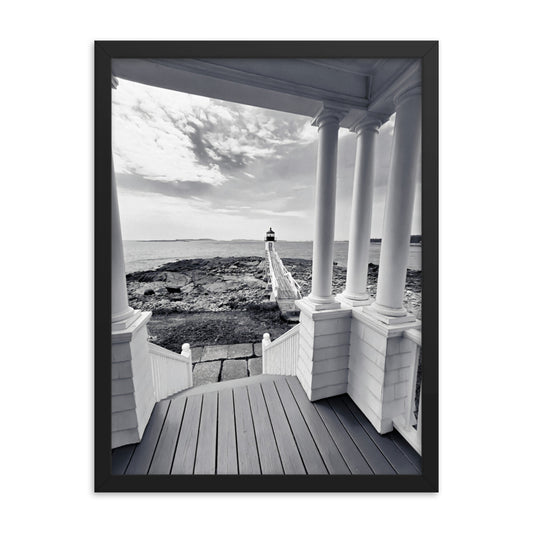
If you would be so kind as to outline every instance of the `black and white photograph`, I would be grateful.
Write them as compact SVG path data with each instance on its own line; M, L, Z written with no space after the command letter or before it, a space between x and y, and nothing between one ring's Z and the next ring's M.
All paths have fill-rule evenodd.
M112 58L110 82L112 163L108 181L111 191L111 475L127 481L129 476L268 476L271 481L298 475L360 478L398 476L398 491L404 476L420 479L419 490L436 490L424 475L424 448L435 462L436 454L423 429L423 391L435 386L424 382L424 362L436 366L435 342L422 349L424 316L433 310L422 303L422 266L426 251L422 188L435 189L437 176L431 172L431 155L422 168L423 113L436 114L421 102L432 86L423 83L423 55L436 49L437 43L412 43L411 57L317 57L192 57ZM429 139L436 122L426 120L424 132ZM429 226L427 234L434 243L435 231Z
M83 2L31 1L3 5L2 46L2 356L2 521L7 532L156 533L176 530L197 533L342 533L346 531L517 532L528 530L532 479L530 414L533 367L529 336L533 297L531 241L533 182L530 177L532 126L531 20L524 2L431 4L422 0L367 2L185 2L120 0Z

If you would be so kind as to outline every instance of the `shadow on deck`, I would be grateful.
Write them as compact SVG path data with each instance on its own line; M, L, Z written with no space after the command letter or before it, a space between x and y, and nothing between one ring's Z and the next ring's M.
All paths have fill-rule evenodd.
M421 471L421 459L395 431L386 435L380 435L346 394L310 403L296 377L262 375L254 377L197 387L160 402L155 407L141 442L115 449L112 455L112 474L367 474L406 474L419 475Z

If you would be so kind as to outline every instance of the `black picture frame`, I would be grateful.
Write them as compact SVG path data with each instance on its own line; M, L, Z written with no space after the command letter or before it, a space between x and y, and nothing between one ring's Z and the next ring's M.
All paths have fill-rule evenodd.
M95 131L95 225L94 258L95 280L94 309L95 345L94 364L95 377L94 396L94 491L99 492L197 492L201 491L248 492L438 492L438 104L438 41L96 41L94 47L95 69L94 89ZM378 58L419 58L422 63L422 221L424 240L422 259L422 284L423 304L422 327L424 347L423 370L424 380L423 395L424 413L422 475L272 476L180 476L162 475L140 476L115 476L111 474L111 202L111 63L114 58L156 58L230 57L253 58Z

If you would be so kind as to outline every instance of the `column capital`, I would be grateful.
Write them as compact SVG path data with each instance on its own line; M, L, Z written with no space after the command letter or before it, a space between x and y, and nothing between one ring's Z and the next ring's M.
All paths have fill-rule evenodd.
M396 94L393 99L394 105L396 110L408 100L414 97L419 97L421 94L421 85L417 85L401 91Z
M316 126L320 129L322 127L328 124L334 123L338 126L340 122L348 113L349 109L344 107L338 106L333 106L329 104L323 104L321 109L313 118L311 125Z
M382 125L389 120L389 116L385 114L372 112L367 112L364 116L356 120L350 128L350 131L356 133L357 136L364 131L368 130L373 131L377 133Z

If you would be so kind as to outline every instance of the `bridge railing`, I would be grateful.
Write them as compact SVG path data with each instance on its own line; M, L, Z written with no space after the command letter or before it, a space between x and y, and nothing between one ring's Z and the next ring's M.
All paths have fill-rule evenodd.
M272 342L270 339L270 334L266 332L263 336L262 347L262 368L263 374L288 375L295 376L296 374L299 350L299 331L300 325L298 324Z
M302 298L301 291L301 287L292 276L290 272L286 271L286 274L290 281L294 291L294 295L295 299L300 299Z
M277 298L279 286L278 282L276 278L274 269L272 263L272 256L271 258L272 248L271 243L269 243L269 249L267 255L269 266L270 277L272 289L272 291L274 298Z
M296 281L291 274L286 268L278 254L275 249L269 249L269 260L271 276L272 279L275 279L275 275L274 270L271 263L272 259L270 256L271 252L274 256L274 260L279 264L282 273L289 281L293 290L293 294L295 299L302 299L301 291L301 287ZM276 283L276 289L278 286L276 281Z

